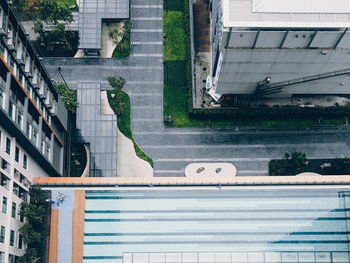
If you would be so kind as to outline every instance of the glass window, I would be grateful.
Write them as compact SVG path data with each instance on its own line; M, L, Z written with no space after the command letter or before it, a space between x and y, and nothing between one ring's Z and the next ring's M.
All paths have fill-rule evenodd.
M27 155L25 154L23 154L23 168L26 169L27 169Z
M0 90L0 107L3 108L4 108L4 92L1 88Z
M4 263L5 262L4 259L5 261L4 256L4 252L1 252L0 250L0 263Z
M19 149L16 145L15 152L15 161L18 162L19 162Z
M33 141L36 147L37 145L38 147L38 131L35 129L33 129Z
M6 149L5 150L7 154L10 154L11 145L11 141L7 136L6 141Z
M1 168L6 171L9 172L10 172L10 164L4 159L2 159Z
M12 218L16 218L16 203L13 202L12 205L12 209L11 214Z
M2 212L6 214L7 210L7 199L4 195L3 197L2 204Z
M10 116L12 120L14 120L15 114L15 106L13 102L11 101L10 100L9 107L9 116Z
M27 122L26 133L26 134L30 140L32 137L32 135L31 130L32 132L32 127L30 122Z
M0 185L5 188L8 189L9 183L9 178L4 175L4 174L0 172Z
M0 242L3 243L5 242L5 234L6 230L4 226L1 226L0 235Z
M14 246L15 237L15 233L12 229L10 232L10 246Z
M20 234L19 233L18 240L18 248L21 249L22 249L23 245L23 236Z
M23 208L24 207L20 206L19 220L20 222L24 222Z
M22 130L23 126L23 113L20 111L18 111L17 114L17 123L20 127Z

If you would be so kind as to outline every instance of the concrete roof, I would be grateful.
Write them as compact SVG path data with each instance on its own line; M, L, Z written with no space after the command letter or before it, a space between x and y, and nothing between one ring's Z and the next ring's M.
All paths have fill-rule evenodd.
M117 20L118 19L125 19L129 18L129 0L80 0L79 7L79 20L80 48L89 49L101 49L101 24L103 19Z
M350 5L348 0L328 0L316 1L324 3L321 5L314 5L315 0L310 1L310 5L305 3L309 1L295 0L291 1L287 0L223 0L223 21L224 27L267 27L272 28L276 27L281 28L300 28L304 27L329 28L339 28L350 27Z

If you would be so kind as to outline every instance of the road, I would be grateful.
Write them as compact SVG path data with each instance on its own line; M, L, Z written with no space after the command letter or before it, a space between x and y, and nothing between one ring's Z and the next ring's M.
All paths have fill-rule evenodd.
M58 65L62 68L62 74L71 87L81 89L90 84L96 84L96 89L108 88L106 80L108 76L117 75L124 77L127 82L125 90L130 95L132 103L132 119L133 131L137 142L145 152L149 154L154 160L154 176L183 176L185 167L190 162L231 162L235 164L238 170L238 175L244 176L251 175L268 175L268 163L270 159L282 157L285 151L298 151L305 152L308 158L327 157L349 157L349 146L350 130L349 126L334 127L262 128L245 128L241 127L211 128L166 128L163 124L162 108L163 76L162 47L162 0L131 0L132 35L132 55L128 58L123 60L96 58L45 58L44 62L51 76L56 80L62 81L57 70ZM99 167L102 171L106 169L115 171L115 164L105 163ZM91 123L89 133L98 136L96 124ZM80 104L81 109L93 102L81 99ZM99 100L94 100L94 108L99 109ZM114 172L108 172L102 176L113 176ZM111 130L107 136L114 136Z

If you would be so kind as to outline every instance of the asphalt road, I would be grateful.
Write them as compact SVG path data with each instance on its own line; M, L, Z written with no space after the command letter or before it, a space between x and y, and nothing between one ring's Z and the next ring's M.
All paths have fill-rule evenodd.
M108 88L106 80L108 76L117 75L124 77L127 82L125 89L131 97L132 103L132 109L133 131L137 142L154 160L154 176L183 176L186 165L192 162L231 162L235 164L238 170L238 175L268 175L268 163L270 159L282 157L285 151L298 151L305 152L309 158L326 157L349 157L349 146L350 130L349 126L333 127L321 127L309 128L305 127L291 128L246 128L238 127L216 128L165 128L162 119L163 66L162 57L162 0L132 0L131 14L132 22L132 55L128 58L123 60L90 58L64 58L60 59L54 58L45 59L44 61L52 77L57 80L61 81L56 67L61 66L63 76L72 88L77 88L79 83L99 83L101 88ZM79 101L80 105L84 104L83 100Z

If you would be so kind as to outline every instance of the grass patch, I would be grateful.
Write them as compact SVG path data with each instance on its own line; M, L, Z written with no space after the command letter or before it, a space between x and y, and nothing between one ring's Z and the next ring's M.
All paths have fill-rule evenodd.
M310 172L317 173L323 175L339 175L350 174L350 158L337 158L335 159L307 159L307 164L301 165L297 165L291 160L282 159L278 160L271 160L269 164L269 175L294 175L305 172Z
M176 11L165 11L163 14L163 24L164 38L165 36L164 43L164 61L169 61L186 60L186 49L188 45L188 40L185 29L185 18L184 13Z
M122 101L124 105L124 111L122 115L117 116L117 124L119 131L132 141L134 146L135 151L137 156L151 164L152 168L153 166L153 161L147 154L143 152L141 148L138 146L133 137L131 126L131 106L130 99L127 93L121 91L122 97ZM117 106L114 100L111 95L115 93L116 92L112 90L108 90L110 91L107 91L107 95L109 103L112 109L113 109L115 113L117 111L115 110Z
M164 10L169 11L183 11L184 7L183 1L179 0L164 0Z
M182 87L186 86L187 82L186 75L186 61L165 61L164 64L164 82L165 86L172 87Z

